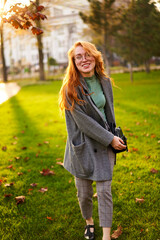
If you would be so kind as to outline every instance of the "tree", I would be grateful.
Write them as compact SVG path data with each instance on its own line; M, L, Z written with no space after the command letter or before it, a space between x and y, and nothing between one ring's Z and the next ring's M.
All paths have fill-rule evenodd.
M82 19L89 27L95 34L99 36L99 40L100 47L102 47L103 56L107 71L108 75L110 73L109 66L109 62L108 60L111 56L111 51L113 32L117 30L116 29L117 15L118 11L116 7L114 6L115 0L104 0L100 1L96 0L87 0L90 4L90 11L87 13L80 12L80 16Z
M133 63L137 63L139 64L144 63L146 68L146 72L150 72L149 64L151 57L156 55L159 48L160 36L160 31L157 30L160 28L160 14L156 8L154 3L150 3L150 0L138 0L136 1L132 0L132 1L129 7L123 11L120 22L119 26L119 30L116 34L116 49L117 53L121 55L126 60L130 63L131 67L130 71L131 77L131 81L133 81L133 77L132 68Z
M32 0L29 6L22 6L22 4L21 3L17 3L10 7L10 9L7 13L3 12L3 15L1 21L1 26L0 30L1 34L1 52L3 68L3 81L6 82L7 80L7 72L6 68L4 52L3 33L3 27L4 23L8 23L12 25L14 28L18 29L18 28L26 30L31 28L32 33L38 36L40 36L43 32L42 28L41 30L40 20L43 20L47 18L44 14L40 13L44 8L44 6L40 5L38 0L35 4ZM40 81L45 79L44 75L43 58L43 53L42 51L43 47L41 42L41 38L37 38L38 44L38 48L40 48L39 53L40 76ZM5 0L4 4L8 1L6 0ZM36 21L36 26L35 24Z
M2 65L2 71L3 81L6 82L7 82L7 71L5 58L4 51L4 44L3 29L3 21L0 21L0 30L1 44L1 51ZM6 0L4 2L5 5L6 1Z

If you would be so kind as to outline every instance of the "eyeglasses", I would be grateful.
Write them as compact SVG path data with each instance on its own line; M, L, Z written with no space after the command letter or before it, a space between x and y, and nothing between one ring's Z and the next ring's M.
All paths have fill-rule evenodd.
M83 57L87 60L91 59L93 56L87 53L86 53L83 55L79 54L74 57L75 60L78 61L82 61L83 59Z

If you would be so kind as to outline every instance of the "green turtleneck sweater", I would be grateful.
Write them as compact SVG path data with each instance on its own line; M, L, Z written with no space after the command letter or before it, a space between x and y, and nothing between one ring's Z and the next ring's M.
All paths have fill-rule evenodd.
M100 82L96 76L94 75L91 77L86 77L84 78L87 84L89 91L89 93L93 93L91 95L91 97L97 107L101 112L103 115L105 120L106 120L106 116L104 111L104 107L106 103L106 100L101 86Z

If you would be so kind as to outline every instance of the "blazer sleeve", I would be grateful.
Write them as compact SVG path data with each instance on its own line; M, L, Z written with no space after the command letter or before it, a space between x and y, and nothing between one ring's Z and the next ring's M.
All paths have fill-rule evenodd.
M71 115L74 121L78 127L80 131L84 133L84 134L102 144L106 147L111 143L114 137L114 135L106 129L99 124L99 123L89 116L87 114L84 109L84 106L80 105L79 105L75 103L75 106L73 110L72 111L68 110L65 110L66 120L69 129L73 127L68 125L72 124L72 123L67 121L68 119L69 121L70 117L69 115Z

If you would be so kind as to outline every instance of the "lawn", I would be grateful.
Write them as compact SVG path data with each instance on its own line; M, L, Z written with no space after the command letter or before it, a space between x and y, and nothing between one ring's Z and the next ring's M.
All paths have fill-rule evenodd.
M74 177L67 172L58 162L62 162L67 134L66 132L64 116L61 116L58 107L58 93L61 85L61 81L53 81L46 84L36 84L22 87L21 91L16 95L0 106L0 123L1 127L0 134L0 208L0 240L7 240L79 240L84 239L83 234L85 223L81 216L76 195L76 190L74 184ZM160 71L154 71L147 75L143 72L134 74L134 84L129 82L129 73L113 75L115 83L118 87L113 87L114 95L115 111L117 126L121 126L128 139L129 152L121 153L117 155L117 164L114 169L114 174L112 184L112 190L114 206L113 224L112 232L121 226L123 234L117 239L122 240L158 240L160 237L158 222L159 200L159 181L160 171L153 173L151 169L159 170L160 136L159 124L160 122L160 110L159 106L160 98ZM97 208L97 198L94 198L94 215L96 231L96 240L102 240L102 232L99 226ZM24 202L17 204L15 198L18 196L25 196ZM40 173L45 169L49 169L52 174L44 176ZM136 198L141 199L142 202L136 202ZM32 185L34 182L37 186ZM7 197L6 195L13 194Z

